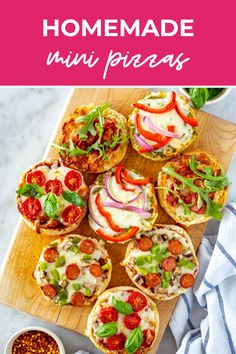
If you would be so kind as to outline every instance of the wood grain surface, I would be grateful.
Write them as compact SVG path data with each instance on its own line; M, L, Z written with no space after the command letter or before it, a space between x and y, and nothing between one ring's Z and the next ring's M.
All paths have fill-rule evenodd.
M20 219L0 273L0 302L34 316L83 334L86 327L87 316L91 310L91 306L83 308L61 308L45 300L41 294L32 275L43 247L57 237L42 236L35 233L26 226L22 219ZM132 111L131 103L144 96L149 91L143 88L76 88L71 92L47 149L44 158L54 158L58 156L56 149L51 148L52 141L57 142L62 123L78 105L93 102L98 105L105 102L111 102L114 109L126 116ZM198 148L213 154L221 161L226 171L236 147L236 126L209 114L200 111L197 113L200 123L198 130L198 137L194 144L187 150L191 151ZM124 285L133 285L120 265L125 253L126 245L106 244L109 253L112 259L113 265L112 277L109 287ZM125 166L136 169L146 176L151 175L156 182L157 175L163 163L155 162L146 159L138 155L130 145L123 161ZM177 298L170 301L157 302L158 309L160 314L160 328L159 335L151 353L155 353L175 306ZM199 245L206 224L200 224L189 228L189 232L196 250ZM89 225L86 217L76 231L82 235L96 237ZM159 207L158 223L173 223L172 219ZM85 179L87 184L91 184L97 176L86 174Z

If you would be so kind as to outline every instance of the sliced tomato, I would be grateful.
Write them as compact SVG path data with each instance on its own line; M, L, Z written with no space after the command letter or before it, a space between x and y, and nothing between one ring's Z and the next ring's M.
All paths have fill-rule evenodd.
M46 178L43 172L39 170L37 170L27 173L26 178L27 183L30 184L37 184L39 186L43 186L45 184L46 180Z
M143 346L146 348L150 347L155 337L155 331L150 329L148 329L143 331L143 335L144 339L142 345Z
M82 183L82 177L80 173L76 171L72 170L66 174L64 181L65 186L72 191L75 191L79 189Z
M83 305L86 299L83 293L79 292L76 292L72 294L70 301L71 302L73 306L79 307Z
M172 207L176 207L178 204L178 197L172 193L170 192L169 192L166 197L166 202Z
M157 144L152 147L155 149L156 149L160 148L164 146L170 141L172 140L172 137L163 136L163 135L157 133L153 133L143 128L141 122L141 116L138 114L137 114L135 119L137 128L140 134L149 140L157 142ZM168 131L173 132L174 132L175 128L174 126L168 126Z
M131 330L132 330L139 326L141 321L141 317L136 313L131 313L133 314L126 315L124 318L124 323L126 327L127 328Z
M119 184L122 188L122 189L126 191L130 191L132 192L136 189L130 189L125 186L125 183L124 185L121 179L121 171L122 171L124 167L123 164L121 164L119 165L118 166L115 171L115 176L117 184Z
M19 209L23 215L27 217L28 219L32 221L36 219L42 209L41 205L38 199L36 199L29 197L22 203Z
M62 194L62 185L61 181L57 180L57 179L53 180L48 180L45 185L45 189L46 193L50 193L51 192L58 196Z
M176 105L176 93L174 92L172 92L172 98L171 100L165 107L161 108L152 108L143 104L138 103L138 102L133 104L134 107L151 113L164 113L169 111L173 109Z
M108 306L108 307L101 308L100 315L100 319L103 324L110 322L117 322L118 318L118 314L117 310L113 307L112 306Z
M139 292L137 291L131 291L131 292L127 300L127 302L131 305L134 312L138 312L144 309L147 305L147 300L145 296Z
M74 205L69 205L63 210L62 215L62 219L63 219L65 223L72 224L76 223L78 221L82 214L82 210Z
M100 194L97 194L96 198L95 199L95 203L100 213L106 220L111 229L116 232L121 232L122 230L121 228L116 225L113 221L111 216L110 213L106 211L103 207Z
M206 210L206 205L204 201L202 205L200 208L198 208L197 203L197 201L191 208L190 206L191 211L198 214L204 214Z
M122 170L121 175L122 173L122 179L126 182L130 184L139 185L145 185L149 183L150 183L151 179L151 177L149 177L141 179L134 179L128 175L128 174L127 170L123 169L125 170Z
M195 127L199 125L198 121L196 117L193 117L185 116L181 110L179 109L178 104L176 104L175 109L177 113L182 119L185 123L191 125L193 127Z
M106 343L110 351L115 351L122 350L124 348L126 340L126 336L122 333L118 333L106 339Z
M123 242L131 238L138 232L139 228L135 226L132 226L127 232L117 236L112 236L104 233L101 229L97 229L96 232L99 236L108 241L115 242L120 243L118 242Z

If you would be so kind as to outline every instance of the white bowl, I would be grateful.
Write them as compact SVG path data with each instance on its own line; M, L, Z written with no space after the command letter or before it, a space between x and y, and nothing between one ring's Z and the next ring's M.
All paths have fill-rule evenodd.
M17 338L22 334L28 331L40 331L46 333L52 337L56 342L58 346L60 354L66 354L65 351L63 344L57 335L50 330L45 328L34 326L36 327L27 327L22 329L14 334L9 340L6 345L5 349L4 354L12 354L12 346L16 338Z
M217 103L221 101L228 95L231 90L231 88L223 88L221 92L219 94L208 101L206 101L205 105L209 105ZM179 89L181 93L189 98L190 98L190 97L188 93L185 88L178 87L180 88L177 89Z

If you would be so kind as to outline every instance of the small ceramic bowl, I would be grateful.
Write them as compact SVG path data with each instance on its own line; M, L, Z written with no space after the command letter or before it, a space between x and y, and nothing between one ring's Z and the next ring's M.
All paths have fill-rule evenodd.
M65 351L63 344L57 335L50 330L45 328L34 326L36 327L27 327L22 329L14 334L9 340L6 345L5 349L4 354L12 354L12 346L15 340L16 339L22 334L29 331L40 331L46 333L52 337L56 342L58 346L60 354L66 354Z
M211 99L204 104L207 105L211 105L217 103L221 101L228 95L231 90L231 88L223 88L221 92L216 96ZM190 97L186 89L184 88L179 87L178 89L179 89L181 93L189 98L190 98Z

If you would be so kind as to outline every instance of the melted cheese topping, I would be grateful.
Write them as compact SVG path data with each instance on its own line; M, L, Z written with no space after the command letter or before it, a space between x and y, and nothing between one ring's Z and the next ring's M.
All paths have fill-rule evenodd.
M168 247L170 240L175 239L180 241L183 247L183 252L176 256L172 255L167 249L164 259L170 256L175 257L177 262L177 265L173 273L171 271L171 280L168 284L168 288L163 288L160 283L157 287L149 289L155 293L166 293L167 295L178 294L181 287L179 282L182 275L187 273L196 276L197 269L197 265L194 259L195 253L192 252L189 242L185 237L176 231L169 228L162 228L154 227L153 230L146 232L145 235L151 238L153 242L153 246L159 244L161 251ZM140 268L135 264L136 258L142 256L147 256L152 255L150 251L145 252L141 250L137 246L130 251L128 255L122 263L125 266L133 270L142 277L142 275L139 270ZM163 278L163 271L158 261L157 263L153 257L152 261L139 267L149 270L151 266L157 266L158 270L157 274ZM191 261L194 265L193 269L190 269L185 266L178 266L178 261L184 260L189 261L189 256L190 254ZM162 236L165 236L166 239L163 239Z
M185 123L181 117L178 114L175 109L160 114L147 112L140 109L139 108L138 112L143 118L145 116L150 118L152 124L153 124L158 128L168 131L168 126L175 126L175 131L181 138L172 138L168 144L161 148L157 150L153 150L154 153L156 151L161 152L165 155L167 150L172 149L173 151L177 151L190 142L192 138L194 132L194 128L190 125ZM165 106L170 102L171 92L168 92L166 97L154 99L161 93L152 93L151 95L152 99L147 97L142 100L138 101L138 102L150 107L151 108L161 108ZM183 96L176 96L177 103L181 111L187 116L190 111L190 107ZM154 145L156 143L149 140L141 135L142 140L143 140L150 145ZM135 125L136 109L135 110L135 114L132 114L130 118L134 125ZM148 127L143 124L143 128L149 131ZM139 134L138 130L135 126L135 134Z
M31 171L29 172L39 171L43 172L44 175L46 179L45 183L50 180L55 180L55 179L59 180L62 184L63 191L70 191L64 182L67 173L74 170L68 168L64 166L59 166L56 160L55 163L49 167L46 165L42 165L37 167ZM62 213L65 208L70 205L72 205L71 203L65 200L62 195L57 196L57 210L55 216L56 214L57 220L58 220L64 225L68 225L62 218ZM47 197L47 193L39 198L37 198L39 201L41 205L42 209L39 215L40 216L45 214L44 210L43 209L44 202ZM87 187L84 181L82 174L79 173L81 172L75 171L81 176L82 182L80 187L79 190L82 190ZM26 200L29 197L23 196L21 196L22 201ZM79 192L77 191L77 192L79 196ZM40 188L44 188L44 185L43 187Z
M125 290L120 290L113 292L109 293L105 299L103 294L104 300L97 306L95 306L93 316L94 321L93 326L94 333L95 337L98 342L103 338L96 336L96 332L99 326L103 325L100 319L100 314L101 308L106 307L112 306L112 297L114 296L116 300L118 300L126 302L128 298L130 293ZM155 331L157 324L156 314L151 307L148 300L147 306L141 311L137 312L141 319L140 326L142 330L152 329L151 330ZM124 323L124 319L125 315L119 313L117 323L118 329L117 333L123 333L127 338L132 331L126 327ZM102 341L106 341L105 337ZM139 292L136 288L135 291Z
M145 185L138 188L135 185L127 184L127 187L136 191L132 192L123 190L121 186L116 182L115 176L110 177L110 185L112 189L113 196L116 196L117 200L121 200L125 204L149 211L150 207L150 203L149 198L152 193L150 184ZM151 229L152 225L150 218L146 218L136 212L104 206L104 210L108 211L114 223L121 228L127 229L133 226L139 227L140 231L145 230ZM106 234L113 235L118 234L112 230L109 225L105 217L102 216L97 207L95 201L97 194L96 190L95 193L90 193L89 199L89 209L93 208L93 213L96 219L100 224ZM101 198L102 202L114 202L109 196L105 188L103 188L99 191ZM98 228L90 214L89 220L90 226L96 231ZM129 170L129 175L133 178L139 179L142 177L133 171ZM134 201L130 202L127 201L132 199L136 199Z
M77 255L69 246L73 246L72 239L77 235L65 237L64 241L57 240L52 242L52 246L57 248L58 253L59 257L64 256L65 258L65 264L60 267L55 267L55 262L46 262L44 258L44 252L48 247L44 248L40 257L36 270L34 274L37 282L41 286L50 283L54 279L51 272L56 269L59 274L60 280L58 281L59 285L64 279L67 283L65 288L68 292L68 303L75 290L72 284L79 284L81 288L80 291L86 295L85 288L88 288L91 292L90 297L96 294L99 290L103 288L104 279L106 278L104 271L101 277L94 277L90 272L88 267L92 264L99 264L100 258L107 259L107 262L110 266L111 262L105 249L101 248L102 249L98 248L98 240L92 239L96 246L94 252L90 255L92 259L84 260L82 259L86 255L80 251ZM80 273L77 279L73 280L67 279L65 274L67 266L75 263L79 267ZM46 264L46 268L44 272L41 269L41 263ZM80 242L75 244L80 248L81 239L79 235ZM54 300L54 302L58 303L58 295Z

